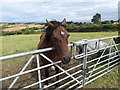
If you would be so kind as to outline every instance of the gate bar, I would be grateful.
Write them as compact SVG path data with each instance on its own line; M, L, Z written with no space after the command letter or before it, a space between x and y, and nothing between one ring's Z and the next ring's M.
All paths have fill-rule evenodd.
M114 69L110 69L110 70L102 74L101 74L98 76L92 79L85 83L87 84L91 82L104 75L113 70ZM112 67L118 64L119 63L120 63L119 61L118 63L114 64Z
M21 73L26 69L29 64L35 56L33 55L28 61L20 72ZM11 87L12 89L13 86L19 78L21 76L19 76L15 78L9 87L9 89L8 90L10 90Z
M38 79L40 83L39 84L39 88L42 89L42 83L40 82L41 80L41 73L40 68L38 71ZM39 60L39 54L36 55L37 61L37 67L39 68L40 66L40 60L39 62L40 58Z
M86 42L85 40L86 44L83 45L83 52L84 56L82 61L83 63L83 69L82 67L83 71L82 73L83 75L83 80L82 85L85 86L86 78L86 73L87 63L87 39Z
M44 55L44 54L41 53L39 54L50 62L57 67L62 71L64 72L73 79L78 83L80 84L80 83L77 79L72 76L66 71L58 65L54 63L54 62Z
M32 51L23 53L15 54L6 56L0 57L0 61L1 61L5 60L19 57L29 55L38 54L36 53L40 53L43 52L41 53L48 51L54 50L56 48L52 47L50 48L48 48L37 50Z
M108 63L105 64L93 70L92 71L95 71L99 69L108 65ZM110 62L110 64L119 60L120 59L115 59L114 61ZM89 74L91 71L90 71L86 74Z

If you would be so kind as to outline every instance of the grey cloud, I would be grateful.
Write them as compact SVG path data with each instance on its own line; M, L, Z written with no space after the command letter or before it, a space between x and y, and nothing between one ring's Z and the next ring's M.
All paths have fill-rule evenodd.
M50 19L50 20L54 19L61 20L65 17L70 21L91 21L92 16L96 14L97 13L101 13L102 15L103 20L107 20L105 19L112 20L110 19L116 20L117 14L117 4L115 1L114 3L108 2L110 3L102 2L68 2L58 2L60 3L55 2L49 3L51 2L36 2L38 3L31 2L33 3L28 2L24 2L20 3L16 2L17 3L4 3L2 11L3 13L3 21L25 21L23 22L32 21L42 21L42 22L46 19Z

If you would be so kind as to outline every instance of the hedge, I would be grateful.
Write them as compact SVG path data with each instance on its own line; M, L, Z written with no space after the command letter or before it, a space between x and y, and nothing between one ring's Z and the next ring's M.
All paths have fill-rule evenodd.
M120 35L120 25L119 23L117 27L118 31L118 35ZM120 37L118 37L116 41L118 43L120 43Z
M104 32L102 31L107 32L120 30L120 24L101 24L97 25L95 24L87 23L85 24L78 25L74 24L67 24L66 29L70 32ZM24 34L40 34L43 30L43 28L31 27L33 28L28 28L16 31L2 31L2 35L9 35Z
M98 25L92 24L86 24L78 25L72 24L68 24L67 26L67 30L70 32L99 32L106 31L104 32L109 31L117 31L117 24L102 24Z

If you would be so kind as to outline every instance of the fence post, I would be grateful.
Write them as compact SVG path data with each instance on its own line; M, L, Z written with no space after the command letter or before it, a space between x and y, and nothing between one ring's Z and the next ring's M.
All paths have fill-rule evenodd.
M72 53L73 49L72 51L73 47L74 46L70 46L70 54L72 57ZM70 42L70 44L73 44L73 42Z
M88 45L87 40L85 40L85 44L83 46L83 52L84 56L83 61L83 70L82 68L83 72L82 70L83 76L83 81L82 85L85 86L86 80L86 75L87 63L87 55L86 57L87 53L87 43Z
M74 49L74 53L73 51L74 55L74 59L76 55L76 50L77 48L75 43L73 43Z
M42 86L41 79L41 72L42 71L38 70L38 75L39 85L39 89L42 90ZM37 68L41 67L40 66L40 60L39 62L40 58L39 60L39 54L36 55L37 59L36 57L37 61Z

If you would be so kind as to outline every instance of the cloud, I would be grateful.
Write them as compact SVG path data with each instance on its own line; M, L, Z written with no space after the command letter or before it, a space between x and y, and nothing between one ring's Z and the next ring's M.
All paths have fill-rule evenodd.
M118 2L120 0L108 0L110 1L106 0L2 0L2 2Z
M102 20L109 20L114 19L112 20L117 20L117 12L118 14L117 7L117 2L84 2L51 2L13 2L9 3L3 2L2 11L1 11L2 13L3 21L10 21L15 22L13 21L28 22L42 22L46 20L44 19L48 19L50 20L54 19L61 20L66 17L68 21L80 21L84 22L87 21L91 21L93 14L94 16L97 12L98 13L102 14ZM73 0L69 0L71 1Z

